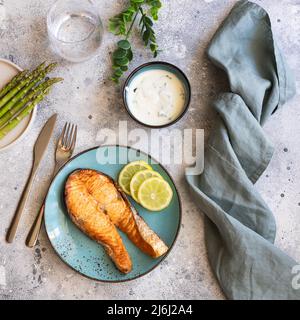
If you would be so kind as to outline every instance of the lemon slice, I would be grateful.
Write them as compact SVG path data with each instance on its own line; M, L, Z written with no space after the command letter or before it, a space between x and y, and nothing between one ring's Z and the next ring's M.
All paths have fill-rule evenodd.
M132 178L135 174L136 173L143 170L152 170L151 166L147 163L144 161L140 160L138 161L134 161L126 165L120 172L118 182L121 187L123 191L130 195L131 195L130 190L130 183Z
M138 199L141 205L147 209L151 211L159 211L165 209L170 203L172 199L173 193L171 188L169 184L164 180L160 178L155 177L145 180L140 186L138 192Z
M153 177L162 178L160 174L152 170L143 170L136 173L135 174L132 178L130 184L130 191L131 195L135 201L139 202L138 197L138 192L139 188L144 181L148 179Z

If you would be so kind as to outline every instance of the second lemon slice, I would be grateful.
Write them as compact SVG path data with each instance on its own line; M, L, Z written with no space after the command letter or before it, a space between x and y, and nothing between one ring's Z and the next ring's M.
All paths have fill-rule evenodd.
M168 207L172 199L173 192L169 184L164 180L160 178L154 177L148 179L143 182L139 188L138 195L138 199L141 205L147 209L151 211L160 211Z
M130 191L131 195L135 201L139 202L138 198L138 194L139 188L144 181L150 178L156 177L162 179L161 175L158 173L152 170L148 170L150 169L146 170L143 170L136 173L134 175L131 180L130 185Z
M144 170L152 170L152 168L149 164L144 161L140 160L141 161L134 161L126 165L121 171L119 175L118 182L121 187L127 194L131 195L130 190L130 183L133 176L138 172Z

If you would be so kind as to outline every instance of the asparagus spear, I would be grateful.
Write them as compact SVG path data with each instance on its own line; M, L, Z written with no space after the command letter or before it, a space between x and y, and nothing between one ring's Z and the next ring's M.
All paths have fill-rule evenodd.
M28 70L25 70L19 73L15 76L13 77L11 81L4 86L0 91L0 98L2 98L7 93L24 78L28 74Z
M7 125L0 129L0 139L1 139L6 135L14 128L19 124L21 120L25 118L40 101L49 93L50 89L51 88L47 88L35 97L35 99L31 102L22 110L20 114L9 122L8 123Z
M29 83L40 74L45 66L45 62L44 62L41 64L34 70L22 81L15 86L4 96L0 99L0 108L1 108L12 98L25 86Z
M38 73L33 79L34 80L29 80L30 76L24 81L26 82L27 80L27 83L25 87L20 86L20 89L18 89L18 86L14 89L9 92L3 99L10 94L11 94L15 89L16 93L5 105L0 108L0 117L1 117L8 111L21 99L28 93L31 88L32 88L40 81L45 77L47 73L53 70L56 65L57 64L51 64L48 66L43 70ZM1 103L0 101L0 105L1 107Z
M0 119L0 128L6 125L8 121L12 120L12 118L16 117L22 110L23 107L32 100L34 100L40 93L42 91L50 87L54 84L63 80L62 78L51 78L41 83L30 91L28 94L11 109L4 114Z

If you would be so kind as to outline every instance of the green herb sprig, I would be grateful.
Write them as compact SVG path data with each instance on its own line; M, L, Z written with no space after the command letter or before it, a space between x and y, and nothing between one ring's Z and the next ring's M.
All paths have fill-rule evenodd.
M130 0L128 8L109 20L109 30L114 34L124 36L123 40L118 41L116 50L113 52L112 59L114 72L111 79L118 84L122 74L128 70L128 66L133 57L133 53L131 45L128 39L138 15L141 15L139 23L141 30L142 39L145 47L149 47L153 54L154 58L158 56L158 45L156 41L155 31L153 29L153 21L158 21L158 13L162 5L160 0Z
M150 48L153 53L154 58L156 58L158 54L158 45L156 41L156 38L155 33L152 27L153 26L153 22L144 12L142 8L140 8L140 11L142 15L140 21L139 25L141 26L141 32L145 47L147 47L150 43Z

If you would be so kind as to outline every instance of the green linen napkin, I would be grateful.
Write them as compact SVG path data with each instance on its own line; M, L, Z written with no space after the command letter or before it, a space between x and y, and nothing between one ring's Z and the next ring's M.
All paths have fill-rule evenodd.
M259 5L246 1L239 1L215 35L208 49L208 54L212 62L224 70L228 76L232 93L223 93L214 104L219 116L215 127L205 150L205 169L201 175L187 175L187 180L192 189L198 205L205 214L205 236L209 259L214 272L226 296L231 299L300 299L300 290L293 289L292 280L295 276L292 272L293 267L297 265L295 261L273 245L276 233L275 219L267 205L255 189L254 184L266 168L273 154L273 148L260 126L295 93L294 82L275 43L268 14Z

